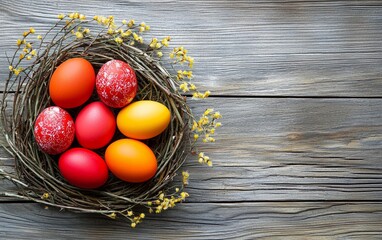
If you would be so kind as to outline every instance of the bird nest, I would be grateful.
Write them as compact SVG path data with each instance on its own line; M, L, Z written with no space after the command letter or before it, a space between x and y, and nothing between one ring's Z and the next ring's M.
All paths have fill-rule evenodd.
M17 197L72 211L103 214L111 218L122 216L129 219L133 228L145 217L145 212L158 213L172 207L185 200L188 195L184 189L188 182L188 171L181 172L180 168L198 140L205 142L213 142L215 128L221 126L217 120L221 115L209 108L198 120L192 113L183 93L190 92L194 98L205 98L209 95L208 91L200 93L192 82L192 73L190 69L176 70L175 65L192 67L193 60L182 46L169 52L169 60L170 72L164 66L163 54L171 38L167 37L160 40L153 38L148 44L143 41L142 33L149 30L149 26L144 23L138 25L132 20L122 22L121 26L117 26L113 17L103 17L97 16L90 20L80 13L72 13L67 15L59 15L59 21L44 35L37 35L34 29L24 32L23 37L17 41L17 50L9 59L9 76L6 81L1 104L1 126L6 142L4 146L14 157L14 173L0 169L0 175L16 184L18 188L17 192L7 192L2 195ZM139 86L135 100L153 100L162 103L170 110L172 117L168 128L160 136L144 141L153 151L157 158L158 168L155 176L146 183L128 183L111 176L105 185L98 189L92 190L81 189L68 184L58 170L57 157L42 152L36 143L33 132L35 120L41 111L52 104L48 89L50 77L58 65L68 59L77 57L84 58L92 64L96 71L106 62L113 59L125 61L135 70ZM203 153L196 153L201 164L212 165L211 160ZM69 111L74 118L80 109L77 108ZM90 101L98 101L98 95L94 93ZM97 153L102 156L106 149L98 149ZM114 138L121 138L121 134L116 134ZM88 28L93 25L95 30ZM180 179L175 181L176 176Z

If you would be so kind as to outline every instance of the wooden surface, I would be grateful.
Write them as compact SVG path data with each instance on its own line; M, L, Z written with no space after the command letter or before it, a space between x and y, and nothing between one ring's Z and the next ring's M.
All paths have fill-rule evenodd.
M19 33L33 25L37 32L44 32L55 21L54 17L60 12L80 11L87 15L114 15L117 19L132 18L149 23L153 29L152 34L161 36L172 35L172 46L184 45L196 59L195 76L200 87L213 91L213 96L205 101L189 102L194 111L200 113L208 106L213 106L223 114L223 128L217 133L217 142L203 147L215 161L212 169L201 166L191 157L184 167L191 172L189 191L191 195L187 202L161 215L151 215L136 229L132 230L125 222L99 218L89 215L62 212L33 203L7 198L0 199L0 239L217 239L382 239L382 1L376 1L187 1L72 1L19 1L2 1L0 5L0 78L4 79L7 73L5 51L12 52ZM7 154L0 152L0 165L12 165ZM10 189L11 185L1 182L0 189Z

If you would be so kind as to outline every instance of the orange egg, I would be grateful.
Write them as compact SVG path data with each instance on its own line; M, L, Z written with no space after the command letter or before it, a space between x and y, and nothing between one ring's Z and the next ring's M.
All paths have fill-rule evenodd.
M123 108L117 115L117 127L125 136L136 139L148 139L156 136L163 132L167 127L171 119L171 115L169 109L164 105L160 103L155 101L145 100L140 100L132 103Z
M118 178L124 181L135 183L139 183L147 181L155 175L157 168L157 161L155 156L151 149L145 144L137 140L129 139L120 139L110 144L107 148L105 153L105 157L106 163L110 171Z
M95 85L95 72L93 67L90 62L82 58L72 58L64 62L57 67L52 76L49 83L49 93L52 100L56 105L65 108L72 108L77 107L85 103L91 96L93 92Z

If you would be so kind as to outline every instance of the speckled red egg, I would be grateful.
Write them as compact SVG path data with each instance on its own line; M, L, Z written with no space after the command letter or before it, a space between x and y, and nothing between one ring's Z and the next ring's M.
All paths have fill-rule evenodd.
M62 154L59 159L58 164L59 169L62 176L72 185L80 188L89 189L93 189L98 188L105 184L108 178L108 170L107 166L105 162L99 155L92 151L87 149L81 148L72 148Z
M111 107L116 108L121 108L125 106L131 102L135 96L137 91L137 81L135 72L130 65L125 62L118 60L110 60L103 65L99 71L96 77L96 87L98 95L102 102Z
M113 113L103 102L97 101L98 102L93 102L85 106L79 113L75 121L75 132L76 138L79 144L84 147L90 149L97 149L106 146L111 140L115 132L116 128L116 122L115 117Z
M63 152L69 148L72 143L74 139L75 133L75 127L74 122L72 118L68 112L61 108L57 106L53 106L45 109L39 114L35 122L34 129L34 133L35 139L41 150L49 154L55 155Z

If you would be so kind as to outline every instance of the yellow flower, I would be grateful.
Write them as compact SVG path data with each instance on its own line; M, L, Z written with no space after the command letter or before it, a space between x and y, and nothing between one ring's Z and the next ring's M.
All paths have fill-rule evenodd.
M189 67L192 68L194 63L194 58L190 57L188 57Z
M132 216L133 214L133 212L132 211L128 211L127 214L128 216Z
M149 31L150 30L150 26L148 25L146 25L145 28L146 31Z
M164 193L162 193L159 195L159 199L162 200L164 199Z
M83 38L83 34L82 33L77 31L76 33L75 31L75 35L77 39L82 39Z
M84 34L89 34L90 33L90 29L89 28L85 28L83 31Z
M135 23L135 21L136 20L133 19L129 20L128 25L129 28L133 27Z
M194 134L194 136L193 136L195 141L199 138L199 134Z
M182 192L180 195L182 199L184 199L190 195L186 192Z
M115 29L109 28L107 32L109 35L110 35L114 34L114 30Z
M13 71L14 67L13 69L13 66L10 66L8 67L10 71Z
M132 34L132 30L128 29L130 30L127 30L127 31L123 33L123 35L130 36Z
M197 89L195 85L191 83L189 89L192 90L196 90Z
M157 38L153 38L150 43L149 45L151 48L155 48L156 44L157 44L158 40Z
M32 55L31 57L30 55L26 57L27 60L31 60L32 59Z
M208 108L208 110L207 108L203 114L205 116L209 115L212 111L213 113L213 109L212 108Z
M25 31L23 34L24 38L25 37L29 34L29 31Z
M139 37L139 35L135 33L133 33L133 36L134 40L138 41Z
M162 44L158 42L157 44L156 42L155 48L159 49L160 48L162 47Z
M210 93L210 91L206 91L203 95L203 98L208 98L206 97L210 96L211 91Z
M210 167L212 167L213 166L212 161L207 161L207 165Z
M175 54L174 56L174 53L170 53L170 55L169 55L171 59L174 58Z
M29 49L25 47L24 49L23 47L23 52L26 53L30 52L29 51Z
M22 69L24 68L20 67L16 69L13 69L13 73L17 76L24 70Z
M183 179L182 180L183 184L186 185L190 182L188 182L189 178L189 174L188 171L183 171L182 174Z
M146 23L145 22L141 22L140 25L141 27L145 27L146 25Z
M123 41L123 39L119 37L117 37L114 39L116 43L117 42L119 44L121 44Z
M29 31L31 34L35 33L35 29L32 27L30 27Z
M134 228L136 227L136 223L134 221L132 224L131 222L131 227Z
M64 19L65 15L64 14L60 14L56 17L59 17L57 18L61 20Z
M19 57L20 61L21 60L26 56L24 54L20 54Z
M179 188L175 188L175 191L178 192L179 192L180 189Z
M122 22L123 25L127 25L127 23L128 23L126 19L123 19Z
M33 48L32 47L31 43L27 43L26 46L26 48L31 49L29 48Z
M140 216L141 219L145 218L145 214L143 213L141 213Z
M150 201L146 203L148 204L146 205L151 206L152 204L152 202Z
M145 27L141 26L140 28L139 26L139 32L144 32L145 31Z
M112 214L106 215L112 219L115 219L116 217L116 213L114 212L110 213Z
M18 39L17 42L17 46L21 46L23 43L24 42L20 39Z
M43 199L48 199L49 197L49 193L45 193L40 197Z
M187 82L182 82L184 83L180 84L179 88L184 92L184 93L189 91L188 84Z
M87 17L83 14L79 14L79 19L81 20L85 20L86 18Z
M39 34L37 37L38 40L41 40L42 38L41 34L40 36Z
M213 116L214 119L218 119L222 117L223 116L219 113L221 112L215 112Z
M163 38L161 42L163 46L164 46L168 47L169 45L167 38Z
M139 36L137 41L140 43L143 43L143 39L142 36Z
M157 55L160 59L163 55L163 54L160 50L158 53L157 51Z
M37 54L37 52L34 48L30 53L32 56L36 56Z

